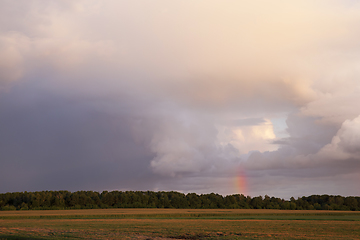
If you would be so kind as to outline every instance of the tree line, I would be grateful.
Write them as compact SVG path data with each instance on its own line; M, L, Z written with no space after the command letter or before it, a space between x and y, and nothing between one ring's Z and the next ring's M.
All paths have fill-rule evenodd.
M360 211L360 197L348 197L328 195L312 195L307 197L291 198L287 200L279 198L264 196L251 197L238 194L223 196L219 194L212 193L208 194L201 194L191 193L185 194L173 191L169 192L137 191L104 191L100 193L93 191L79 191L75 192L63 191L43 191L39 192L22 192L6 193L0 194L0 210L50 210L73 209L121 208L180 208L203 209L273 209L296 210L345 210Z

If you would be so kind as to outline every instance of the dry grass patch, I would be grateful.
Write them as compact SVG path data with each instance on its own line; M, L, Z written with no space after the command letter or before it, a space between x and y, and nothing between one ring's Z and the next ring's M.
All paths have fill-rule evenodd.
M0 220L0 238L13 239L67 239L71 238L86 239L196 239L318 239L357 239L360 234L360 217L352 212L314 211L290 211L268 210L224 210L170 209L107 209L103 210L72 210L0 212L0 217L17 217ZM289 215L294 216L300 216L304 215L308 218L316 218L320 216L322 220L308 220L280 219ZM334 218L334 216L341 216L346 220L326 220L326 218ZM240 219L244 214L255 219ZM57 218L60 216L78 216L75 218ZM27 218L30 217L46 216L49 218ZM107 216L118 216L112 219ZM351 222L347 217L351 217ZM263 219L269 217L271 219Z

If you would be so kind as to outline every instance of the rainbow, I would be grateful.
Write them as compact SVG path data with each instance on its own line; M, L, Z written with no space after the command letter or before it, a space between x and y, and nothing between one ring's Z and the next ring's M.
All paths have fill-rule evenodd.
M236 192L243 195L247 196L247 183L246 176L243 170L239 170L237 175L234 180L235 184Z

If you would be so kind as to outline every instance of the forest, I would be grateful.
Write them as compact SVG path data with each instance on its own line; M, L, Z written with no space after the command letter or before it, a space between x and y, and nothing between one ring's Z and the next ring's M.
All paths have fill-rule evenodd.
M43 191L39 192L22 192L4 193L0 194L0 210L51 210L74 209L122 208L179 208L184 209L188 208L195 209L273 209L296 210L343 210L360 211L360 197L348 197L328 195L312 195L307 197L303 196L296 199L293 197L288 200L274 197L264 196L251 197L238 194L223 196L215 193L203 194L190 193L186 194L172 191L170 192L136 191L104 191L100 193L93 191L79 191L75 192L63 191Z

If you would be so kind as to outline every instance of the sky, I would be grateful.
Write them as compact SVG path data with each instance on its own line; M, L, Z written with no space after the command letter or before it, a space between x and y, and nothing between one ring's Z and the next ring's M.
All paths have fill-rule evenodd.
M118 190L171 191L203 193L240 194L253 196L266 195L285 198L322 194L352 196L360 196L360 2L347 0L255 1L175 0L130 0L62 0L0 0L0 192L59 190L77 191L82 190L105 191Z

